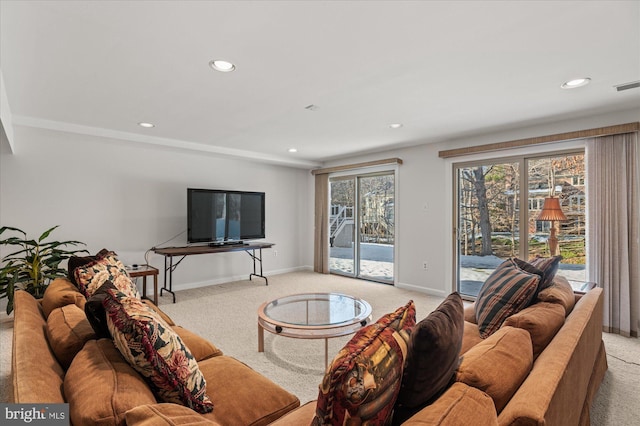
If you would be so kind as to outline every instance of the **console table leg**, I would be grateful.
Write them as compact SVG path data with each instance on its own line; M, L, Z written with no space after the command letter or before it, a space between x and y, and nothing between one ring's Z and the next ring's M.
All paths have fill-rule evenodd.
M160 296L163 296L163 291L166 291L172 294L173 302L175 304L175 294L172 290L172 276L173 270L178 263L174 266L173 263L173 256L166 256L164 260L165 264L164 277L164 281L163 286L160 290ZM169 277L168 281L169 285L169 288L167 288L167 272L169 272ZM167 258L169 258L169 266L167 266Z

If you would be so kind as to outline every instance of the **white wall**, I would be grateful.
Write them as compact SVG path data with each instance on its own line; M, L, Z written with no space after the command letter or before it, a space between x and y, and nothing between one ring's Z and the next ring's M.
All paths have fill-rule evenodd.
M276 243L277 257L265 250L265 272L273 273L311 267L313 260L313 176L306 170L261 164L114 140L17 126L15 135L21 146L15 155L9 154L5 139L0 164L0 224L20 227L34 234L56 224L62 225L53 236L59 239L76 239L86 242L91 253L106 247L118 252L126 263L143 263L144 251L186 230L186 187L198 187L265 191L267 195L267 241ZM448 160L437 157L440 150L640 121L639 109L629 111L481 135L435 144L427 144L327 162L326 167L399 156L405 163L398 168L397 273L398 285L437 295L445 295L452 291L452 163L483 157L479 155ZM241 253L187 257L173 275L176 288L217 283L246 277L250 270L250 259ZM517 152L540 152L580 146L580 141L524 149ZM153 255L149 258L154 266L162 267L163 257ZM167 245L181 245L187 242L183 234ZM422 261L428 262L429 271L422 271Z
M264 266L266 274L295 270L310 265L311 253L307 235L303 236L303 231L313 227L308 210L313 198L307 187L309 172L304 170L225 158L104 138L16 126L15 135L20 147L16 154L10 154L5 139L2 143L0 167L0 223L4 226L19 227L35 238L50 226L61 225L52 235L55 239L71 239L85 242L89 251L94 253L104 247L114 250L126 264L143 263L146 250L179 235L164 246L186 245L186 188L191 187L261 191L266 193L266 241L276 243L275 250L264 250ZM251 259L243 252L187 257L174 272L174 288L178 289L247 278L252 269ZM151 253L149 262L162 270L164 258Z
M453 200L452 185L453 163L497 156L494 154L485 154L447 159L438 158L439 151L457 148L533 137L640 121L640 109L573 120L567 120L560 122L511 130L498 133L486 134L434 144L428 144L332 161L326 167L397 157L401 158L404 164L398 168L398 184L397 245L398 255L397 282L399 286L437 295L445 295L453 291L453 225L452 216ZM570 141L501 152L500 156L517 155L527 153L554 151L584 146L582 141ZM423 261L427 262L429 269L425 272L422 268Z

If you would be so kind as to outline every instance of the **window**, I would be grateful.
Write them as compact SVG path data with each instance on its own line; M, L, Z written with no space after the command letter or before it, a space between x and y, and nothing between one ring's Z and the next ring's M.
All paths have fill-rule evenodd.
M484 281L503 260L512 256L529 259L539 256L550 257L549 233L554 226L558 237L559 254L563 256L559 271L578 289L586 279L585 258L585 172L583 152L568 152L542 156L516 157L455 164L455 196L458 201L454 210L457 235L455 275L457 290L465 296L475 297ZM546 197L558 197L567 221L551 222L537 220ZM523 187L527 195L522 196Z

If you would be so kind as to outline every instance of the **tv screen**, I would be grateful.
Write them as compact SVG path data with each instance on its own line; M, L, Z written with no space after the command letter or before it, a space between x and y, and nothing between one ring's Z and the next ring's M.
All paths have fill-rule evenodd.
M188 188L187 212L188 218L188 226L187 239L189 243L206 242L222 242L265 238L265 194L261 192L229 191L222 190Z

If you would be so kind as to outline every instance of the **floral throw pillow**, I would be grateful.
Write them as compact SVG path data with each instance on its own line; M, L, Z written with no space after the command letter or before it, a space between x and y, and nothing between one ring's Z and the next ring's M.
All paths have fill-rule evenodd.
M385 425L390 423L394 405L400 388L410 331L415 324L415 307L412 300L407 304L394 312L383 316L377 322L359 330L334 359L326 372L320 387L315 416L312 425Z
M106 281L111 281L118 290L128 296L140 298L139 292L133 283L123 263L119 260L114 252L103 250L96 255L96 259L82 266L75 268L74 273L76 283L80 291L89 299Z
M106 313L106 321L116 347L133 368L146 378L155 394L161 401L184 405L200 413L207 413L213 411L213 404L206 393L206 381L193 356L181 339L159 315L138 298L128 296L110 288L103 302Z

